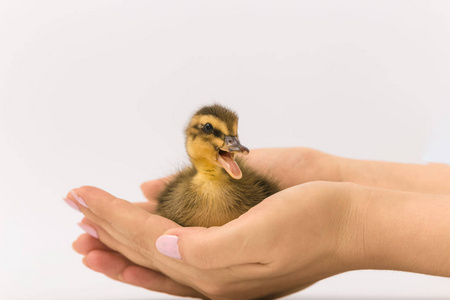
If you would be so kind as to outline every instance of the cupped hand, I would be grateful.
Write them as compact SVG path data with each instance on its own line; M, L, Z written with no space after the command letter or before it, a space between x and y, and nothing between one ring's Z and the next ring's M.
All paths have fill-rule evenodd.
M355 235L348 232L352 221L352 202L348 201L348 185L323 182L315 182L290 188L270 197L240 217L221 227L201 228L183 228L164 218L152 214L124 200L118 199L103 191L92 187L78 188L66 197L77 204L87 219L82 222L95 230L90 232L100 240L83 235L75 243L75 248L85 256L85 263L112 278L158 291L184 296L226 299L282 296L299 290L321 279L352 269L347 253L351 240ZM103 259L117 264L104 264Z
M93 237L91 231L90 234L81 234L72 245L75 251L84 256L83 263L90 269L103 274L114 280L140 287L153 291L161 292L179 296L204 298L206 297L193 289L178 283L161 273L148 267L144 267L133 262L120 253L110 248L100 241L96 232ZM146 182L141 185L141 190L149 202L138 203L134 203L134 205L152 214L156 210L157 204L156 198L159 193L171 178L168 177ZM90 224L88 220L84 219L82 224Z
M312 181L342 181L342 174L340 158L314 149L301 147L283 148L259 149L251 150L249 155L243 157L245 161L249 166L258 171L269 176L279 183L281 190L290 187Z
M268 174L278 181L280 187L285 188L313 180L337 180L339 169L334 156L309 148L280 148L276 149L262 149L252 150L250 155L244 157L248 165L261 172ZM83 260L85 265L114 279L153 290L165 291L159 287L166 286L159 283L161 279L170 282L165 276L150 269L134 264L119 253L109 248L96 239L85 234L81 236L73 243L73 247L76 251L85 256ZM171 179L171 176L146 182L141 185L142 192L149 201L145 203L134 203L152 214L155 210L157 205L157 196ZM174 287L170 285L170 292L179 295L184 295L184 288L182 294L177 294ZM142 278L156 278L160 280L145 280Z

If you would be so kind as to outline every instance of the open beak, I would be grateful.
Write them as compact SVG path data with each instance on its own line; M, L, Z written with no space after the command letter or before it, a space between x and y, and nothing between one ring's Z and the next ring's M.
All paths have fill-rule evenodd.
M245 155L249 154L249 150L246 146L241 145L237 137L233 136L225 136L224 145L220 149L217 161L227 172L232 178L237 179L242 179L242 172L240 168L234 159L235 153L240 153Z

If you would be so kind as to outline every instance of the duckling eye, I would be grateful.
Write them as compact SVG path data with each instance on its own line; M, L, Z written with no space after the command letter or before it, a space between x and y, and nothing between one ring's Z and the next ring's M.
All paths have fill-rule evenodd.
M207 123L203 126L202 130L203 128L203 132L209 134L213 132L214 130L213 126L209 123Z

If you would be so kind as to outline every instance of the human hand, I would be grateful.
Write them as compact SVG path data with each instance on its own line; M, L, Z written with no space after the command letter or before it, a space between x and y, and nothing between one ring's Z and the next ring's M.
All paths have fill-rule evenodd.
M299 290L323 278L352 269L351 261L347 256L352 234L347 232L351 219L351 203L347 200L345 184L316 182L287 189L267 199L240 217L221 227L203 228L181 228L169 220L151 214L123 200L118 199L96 188L86 187L75 190L79 198L83 199L89 208L78 205L87 218L83 223L92 227L102 244L121 253L120 260L110 252L108 259L115 260L120 263L116 270L102 270L116 279L134 278L138 284L140 274L141 285L153 289L150 282L165 282L165 290L157 290L178 295L224 299L282 296ZM159 236L158 244L161 251L170 250L170 255L181 259L170 258L156 251L155 244ZM118 272L123 266L133 276ZM88 238L82 236L74 245L88 245L79 240ZM77 199L70 193L68 197L72 202ZM91 251L84 260L97 253ZM90 245L94 247L94 240L90 238ZM96 251L104 246L98 243ZM79 252L88 252L92 249L85 249Z
M258 171L268 174L278 180L282 189L307 182L316 181L350 182L365 186L420 193L437 194L450 194L450 166L439 164L412 164L343 158L308 148L277 148L275 149L262 149L252 150L246 158L248 164Z
M84 256L83 263L90 269L103 274L114 280L144 288L153 291L161 292L179 296L204 298L205 297L193 289L173 281L172 279L157 271L134 263L118 252L110 248L101 242L98 238L88 234L81 234L72 245L75 251ZM157 204L156 197L171 178L167 177L146 182L141 185L141 190L149 202L137 203L132 203L138 207L152 214L156 210ZM84 219L84 223L89 222Z
M280 180L280 186L284 188L307 181L320 179L337 181L346 180L370 186L388 187L409 190L418 189L422 191L433 192L445 194L447 185L440 182L447 182L449 167L432 165L425 166L344 159L306 148L290 148L288 149L271 149L253 150L252 154L248 156L247 163L256 169L262 172L269 170ZM74 244L74 248L85 256L84 261L87 266L117 280L154 290L182 296L201 297L207 297L194 289L178 282L151 267L146 268L136 264L121 254L109 248L98 240L83 234ZM158 180L142 184L142 190L149 200L149 203L135 204L151 213L157 205L156 196L164 186L167 180ZM366 203L378 203L378 199L384 199L388 201L398 198L400 194L381 190L377 192L394 194L378 196ZM433 274L446 274L442 271L428 270L424 267L421 271L410 267L411 271ZM392 203L385 203L386 208L389 213L393 212ZM376 194L372 190L368 189L370 197L365 196L361 197L368 200ZM379 228L379 219L373 221L378 224L374 227L364 225L365 228ZM394 243L383 243L378 242L374 244L382 247ZM379 177L383 174L391 174L390 177ZM427 199L426 208L432 207ZM381 268L371 264L368 268ZM403 265L397 269L407 270ZM432 241L428 241L426 245L433 245ZM398 235L392 240L399 241ZM384 258L379 260L385 262L389 260ZM425 208L421 207L419 211L423 212ZM370 209L374 215L378 215L374 213L375 209ZM422 181L424 176L429 181ZM389 214L384 213L379 215L387 216ZM209 232L214 229L210 229L204 232ZM378 253L386 250L381 251L371 251ZM376 261L370 258L371 263ZM370 241L366 236L365 241ZM194 230L192 227L186 230ZM353 258L353 266L356 260ZM426 266L430 266L429 260ZM427 183L432 181L433 185ZM396 228L400 226L392 226Z
M341 158L314 149L301 147L293 148L252 149L248 155L242 158L249 166L258 171L269 176L279 183L281 190L290 187L312 181L343 181L341 168L342 168Z

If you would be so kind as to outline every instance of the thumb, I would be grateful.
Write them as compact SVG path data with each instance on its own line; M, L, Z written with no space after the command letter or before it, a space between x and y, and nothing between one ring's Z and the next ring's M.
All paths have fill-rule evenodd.
M145 197L150 201L155 201L158 196L168 183L172 180L174 176L172 175L170 176L153 180L142 183L140 187Z
M179 259L184 263L200 269L218 269L237 265L260 262L260 251L257 251L260 243L255 239L250 227L243 227L235 220L223 226L206 228L201 227L175 228L167 231L157 239L156 244L158 251L167 256L174 258Z

